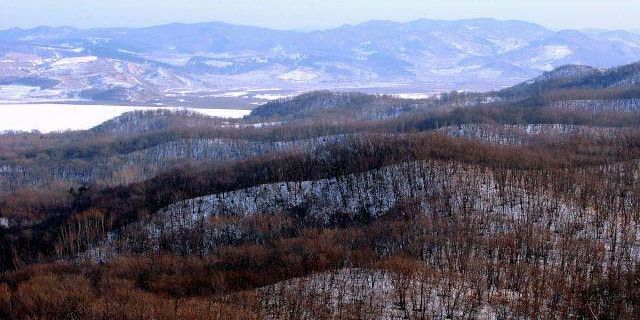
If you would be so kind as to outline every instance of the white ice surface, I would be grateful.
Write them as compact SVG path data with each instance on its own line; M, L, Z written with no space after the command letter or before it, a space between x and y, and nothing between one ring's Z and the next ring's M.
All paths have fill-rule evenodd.
M26 131L37 130L44 133L57 131L89 129L105 121L127 112L138 110L155 110L159 109L180 110L189 110L211 116L229 118L240 118L249 114L251 110L217 109L181 108L171 107L151 107L129 106L89 105L43 104L0 104L0 131Z

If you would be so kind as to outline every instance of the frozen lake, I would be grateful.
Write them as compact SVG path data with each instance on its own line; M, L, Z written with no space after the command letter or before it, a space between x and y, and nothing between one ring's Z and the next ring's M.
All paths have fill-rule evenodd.
M0 132L11 130L27 131L38 130L43 133L56 131L89 129L105 121L127 112L138 110L155 110L159 109L170 110L188 110L211 116L230 118L240 118L249 114L251 110L185 108L179 107L149 107L127 106L95 105L46 104L0 104Z

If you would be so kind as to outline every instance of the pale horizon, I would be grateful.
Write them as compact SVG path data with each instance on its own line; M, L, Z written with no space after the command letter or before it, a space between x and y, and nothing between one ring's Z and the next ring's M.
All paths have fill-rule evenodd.
M80 30L132 28L150 28L175 24L179 24L190 25L197 24L218 23L230 25L261 28L279 31L303 32L311 32L335 29L347 26L355 26L377 21L396 23L409 23L424 20L453 22L462 21L485 20L492 20L504 22L513 21L534 24L542 27L551 31L573 30L582 31L623 31L640 33L640 28L635 29L611 28L597 28L593 27L581 28L554 28L537 22L517 19L500 19L489 17L477 17L475 18L451 19L440 19L422 18L407 20L373 19L350 23L344 23L335 25L320 27L305 27L288 29L257 25L248 23L248 24L229 22L218 20L210 20L183 22L178 21L147 25L133 26L120 26L120 25L96 27L80 27L72 25L39 25L27 27L16 26L7 28L1 28L0 31L4 31L14 29L27 30L31 30L39 28L71 28Z

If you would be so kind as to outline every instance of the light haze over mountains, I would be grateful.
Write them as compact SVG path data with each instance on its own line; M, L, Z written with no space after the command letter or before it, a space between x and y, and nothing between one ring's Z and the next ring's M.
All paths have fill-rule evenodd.
M382 93L429 93L456 89L473 90L493 90L512 85L567 64L580 64L604 68L636 62L640 56L640 35L632 32L597 30L584 31L570 30L553 31L536 24L511 20L479 19L451 21L421 19L404 23L379 20L320 31L300 32L234 25L219 22L188 24L178 23L145 28L80 29L68 27L40 27L28 30L16 28L0 31L0 101L34 101L83 100L167 104L208 105L231 99L253 104L312 89L358 90Z

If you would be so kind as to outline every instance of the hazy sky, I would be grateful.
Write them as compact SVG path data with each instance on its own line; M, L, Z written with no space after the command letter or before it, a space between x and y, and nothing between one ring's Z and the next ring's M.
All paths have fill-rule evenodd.
M490 17L500 19L514 19L535 22L554 29L575 28L640 29L640 0L352 0L346 1L332 0L123 0L0 0L0 28L4 29L17 26L25 28L43 25L60 26L65 25L81 27L147 26L175 22L193 22L218 21L283 29L311 29L332 27L350 23L357 23L375 19L406 21L423 18L452 20L456 19Z

